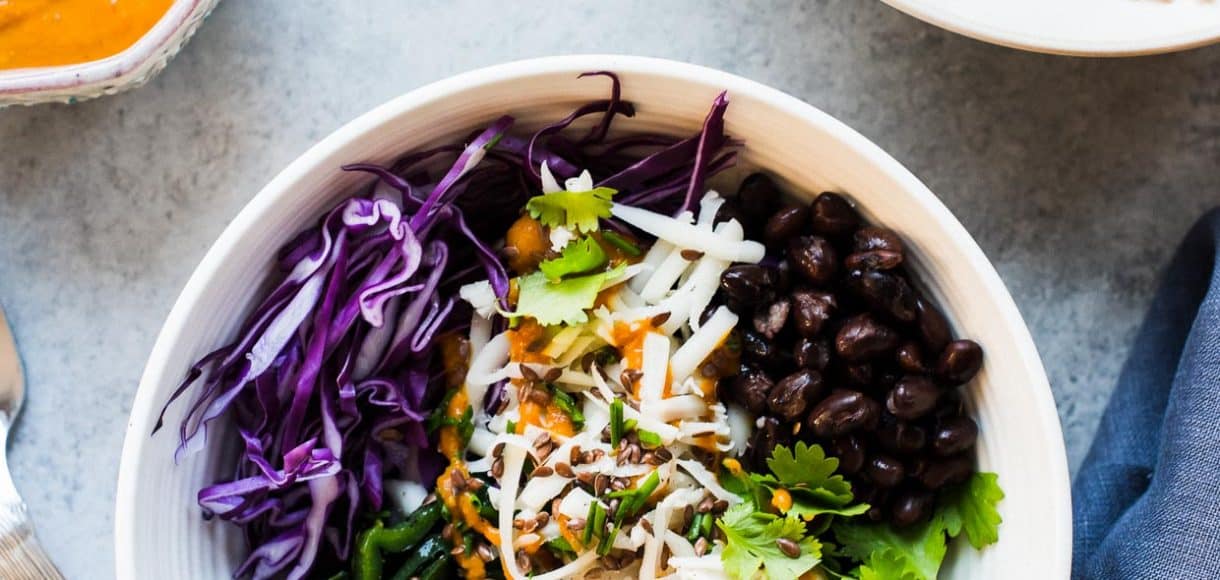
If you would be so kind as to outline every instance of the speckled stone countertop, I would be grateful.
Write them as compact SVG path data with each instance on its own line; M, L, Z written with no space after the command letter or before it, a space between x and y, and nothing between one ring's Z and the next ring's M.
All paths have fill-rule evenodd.
M0 293L25 358L30 396L11 451L13 470L51 553L71 579L112 577L112 503L126 418L140 374L159 327L198 259L245 202L289 161L341 124L393 96L461 71L513 59L562 53L613 52L667 57L724 69L777 87L820 107L872 139L925 181L975 236L1013 292L1044 358L1061 416L1072 468L1078 465L1163 267L1178 240L1196 217L1220 199L1220 46L1173 55L1121 60L1096 60L1043 56L990 46L933 28L875 2L852 0L804 2L563 2L532 10L497 2L275 2L223 1L182 54L153 83L133 92L85 103L0 110Z

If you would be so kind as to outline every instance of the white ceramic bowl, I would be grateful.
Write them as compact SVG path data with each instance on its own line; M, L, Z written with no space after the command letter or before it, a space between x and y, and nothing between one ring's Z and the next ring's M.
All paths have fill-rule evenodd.
M341 164L361 161L386 162L407 151L455 139L507 112L535 127L607 92L605 80L576 80L580 71L613 70L622 76L624 95L638 105L637 117L620 125L619 130L643 129L689 134L697 131L715 94L728 89L727 132L746 141L744 163L764 168L783 179L793 191L809 192L846 191L873 220L897 230L909 244L914 268L961 335L978 340L988 353L983 372L968 388L968 398L981 427L980 468L998 472L1007 496L1000 507L1004 519L1000 542L982 552L958 549L946 578L1064 578L1068 576L1071 542L1069 483L1061 433L1052 396L1036 350L1010 295L977 245L945 207L917 178L863 136L808 104L763 85L722 72L670 61L622 56L576 56L527 60L470 72L415 90L355 119L306 152L265 187L230 224L191 277L158 338L134 403L122 457L116 505L116 557L118 578L227 578L244 554L237 534L227 523L202 521L194 500L197 490L220 474L217 458L234 449L216 429L207 451L175 467L172 457L183 404L174 405L164 431L149 437L158 411L191 362L230 338L269 276L274 251L338 200L368 181L367 176L339 171Z
M0 70L0 106L15 104L27 105L48 102L72 102L120 92L139 86L159 73L188 40L219 0L176 0L152 28L131 46L112 56L94 61L68 65L5 70Z
M893 7L937 26L987 42L1038 52L1084 56L1128 56L1179 51L1220 41L1220 2L1211 0L882 0Z

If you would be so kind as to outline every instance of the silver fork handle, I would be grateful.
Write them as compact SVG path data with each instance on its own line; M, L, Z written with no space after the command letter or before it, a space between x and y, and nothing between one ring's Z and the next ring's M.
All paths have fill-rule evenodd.
M9 471L5 446L10 424L6 417L0 416L0 577L13 580L64 580L62 575L39 544L27 515L27 510L14 485Z

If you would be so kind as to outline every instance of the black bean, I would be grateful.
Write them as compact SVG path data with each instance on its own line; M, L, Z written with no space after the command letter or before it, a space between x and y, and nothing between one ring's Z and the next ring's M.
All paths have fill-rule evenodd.
M843 367L843 380L849 385L855 388L867 390L872 388L875 378L875 374L873 365L866 363L858 363Z
M983 353L981 347L972 340L958 340L948 344L937 361L935 372L938 381L947 386L955 386L964 384L970 381L977 373L983 364Z
M826 285L833 281L838 272L838 259L837 254L831 244L824 238L817 236L800 236L791 240L788 245L788 256L791 266L809 282L816 285Z
M919 375L908 375L900 380L890 392L886 400L886 406L890 413L901 419L914 420L923 417L934 409L940 394L940 390L929 378Z
M830 293L807 290L800 290L792 293L791 298L794 322L797 330L802 336L811 338L819 334L824 325L833 315L837 307L837 301L834 295Z
M904 254L904 246L897 234L890 229L874 226L866 226L857 230L853 236L853 251L857 253L877 251L885 251Z
M865 517L871 521L878 522L886 519L888 512L887 506L890 500L892 489L875 486L862 482L853 488L856 498L870 505L870 509L866 512Z
M781 370L789 366L791 353L778 347L774 340L770 340L751 329L746 329L741 335L742 354L746 359L754 362L768 370Z
M821 371L825 369L830 362L831 352L829 345L825 340L815 340L807 338L799 338L794 347L794 362L798 367Z
M855 230L860 222L860 216L847 200L836 194L828 192L824 192L815 199L811 206L811 221L814 232L820 235L831 236L845 235Z
M749 230L751 225L757 225L758 220L752 215L745 212L737 199L729 198L720 207L713 221L716 224L732 220L736 220L744 229Z
M965 482L973 472L973 466L972 459L964 454L939 461L930 461L923 465L917 478L924 487L935 490L945 486Z
M746 213L757 216L767 217L778 208L782 193L772 179L764 173L754 173L745 178L739 187L736 199Z
M872 457L865 466L865 473L874 485L888 488L896 486L903 481L906 475L905 469L902 463L896 459L887 455L881 454Z
M900 338L898 334L886 326L880 323L870 314L865 313L853 317L844 322L836 335L835 342L836 352L847 361L858 362L874 359L893 351L898 345Z
M922 451L927 444L928 435L924 428L916 424L900 420L887 412L883 412L876 433L876 439L882 448L892 453L908 455Z
M890 507L892 525L899 528L907 527L927 520L932 513L935 496L930 492L914 489L897 491Z
M963 452L973 447L977 439L978 428L975 422L967 417L962 416L951 418L941 421L935 430L931 444L931 450L933 454L941 457L953 455Z
M753 319L753 325L755 330L768 339L773 339L786 325L791 307L790 301L785 297L780 299L757 311Z
M802 369L780 380L771 391L768 400L768 407L771 412L787 421L791 421L801 416L806 410L811 402L822 393L823 387L822 377L817 371Z
M772 286L774 282L773 275L766 267L750 264L742 264L729 267L721 276L720 285L721 292L729 298L743 304L753 305L762 302L768 302L774 298L774 292Z
M907 341L899 346L896 352L896 360L900 368L904 371L911 374L919 374L926 373L928 370L924 361L922 350L918 342L912 341Z
M863 439L854 434L850 434L830 441L829 453L839 460L838 472L848 475L852 475L860 471L864 464L866 457L866 450Z
M951 418L961 416L965 414L965 409L964 404L958 392L952 389L944 391L941 395L934 414L935 419L942 421Z
M847 288L863 300L872 310L902 322L913 322L917 317L915 293L903 277L888 272L868 270L853 270L848 273L846 280Z
M889 270L898 267L903 262L903 256L901 253L882 250L865 252L858 252L848 255L844 262L847 269L872 270Z
M732 396L749 411L756 414L764 412L767 407L767 401L774 384L765 372L755 367L743 364L740 372L732 382Z
M839 437L861 429L872 430L876 425L881 409L878 403L860 392L851 390L836 390L815 406L807 418L807 425L820 439Z
M917 317L917 324L921 339L927 352L933 355L942 351L952 338L950 332L948 323L943 314L923 297L917 297L915 302Z
M781 209L773 214L767 221L763 230L763 238L769 248L782 248L788 240L799 235L806 223L807 208L799 206L790 206Z

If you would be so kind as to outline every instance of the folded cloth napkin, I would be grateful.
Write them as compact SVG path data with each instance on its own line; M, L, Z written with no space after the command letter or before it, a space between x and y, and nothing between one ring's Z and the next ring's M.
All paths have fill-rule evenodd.
M1220 240L1220 210L1214 210L1202 218L1189 233L1176 254L1141 329L1106 410L1091 449L1076 478L1073 493L1075 531L1073 577L1114 579L1177 578L1220 578L1220 269L1216 262Z

